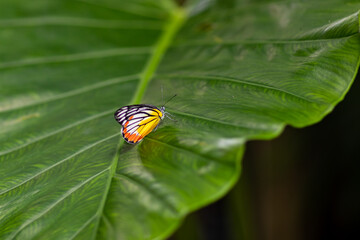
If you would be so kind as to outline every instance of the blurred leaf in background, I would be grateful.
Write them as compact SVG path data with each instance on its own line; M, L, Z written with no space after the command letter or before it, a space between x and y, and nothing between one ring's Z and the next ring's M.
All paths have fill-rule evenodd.
M186 214L210 203L227 193L238 179L245 141L256 139L270 139L279 135L287 124L297 127L303 127L320 121L346 94L358 70L360 46L359 31L359 3L350 1L283 2L213 1L203 0L184 2L179 7L172 0L96 1L2 0L0 4L0 122L1 126L0 145L0 239L143 239L166 238L176 229ZM167 110L176 117L177 123L165 121L158 131L147 136L142 143L134 146L126 144L121 140L118 125L113 118L113 113L118 107L139 102L161 106L161 86L165 89L165 97L178 93L178 97L167 106Z

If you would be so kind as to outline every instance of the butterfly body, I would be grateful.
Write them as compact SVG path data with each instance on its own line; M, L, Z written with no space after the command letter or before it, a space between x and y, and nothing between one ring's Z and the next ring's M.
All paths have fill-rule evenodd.
M151 105L142 104L133 105L125 106L117 110L114 114L115 119L122 127L121 131L122 135L126 142L133 144L140 142L143 138L156 128L159 124L165 117L165 107L163 106L159 108L155 106Z

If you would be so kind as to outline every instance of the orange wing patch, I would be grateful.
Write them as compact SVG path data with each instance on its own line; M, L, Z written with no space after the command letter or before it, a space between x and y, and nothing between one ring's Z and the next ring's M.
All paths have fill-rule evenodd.
M133 144L139 142L147 135L156 128L164 117L167 116L165 110L165 104L176 96L176 94L168 100L159 108L155 106L151 105L144 104L140 104L125 106L115 111L114 116L115 120L122 126L122 130L121 128L123 138L129 143Z
M140 121L134 122L133 124L131 120L136 121L136 116L131 116L128 120L124 125L122 132L125 140L130 143L138 143L155 128L159 123L161 119L158 114L156 116L152 115L146 117Z
M163 109L158 109L156 106L140 104L136 105L125 106L117 110L114 114L115 119L122 125L122 136L127 142L132 144L140 142L143 138L156 128L164 116Z

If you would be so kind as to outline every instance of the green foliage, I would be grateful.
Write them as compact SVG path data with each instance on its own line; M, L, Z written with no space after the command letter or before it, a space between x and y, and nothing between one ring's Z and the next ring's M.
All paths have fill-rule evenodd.
M301 127L320 121L344 97L356 74L359 64L360 45L359 30L359 3L344 1L245 3L232 1L195 1L186 9L180 9L167 0L106 1L84 0L80 1L60 0L1 0L0 5L0 179L0 239L114 239L142 239L165 238L176 228L186 214L217 199L226 193L239 177L241 159L245 142L250 139L270 139L279 135L286 124ZM119 126L113 118L113 111L122 106L139 102L156 105L162 105L161 85L164 89L165 98L177 93L178 97L168 104L167 110L175 116L176 122L165 120L156 132L149 134L141 144L131 146L120 140Z

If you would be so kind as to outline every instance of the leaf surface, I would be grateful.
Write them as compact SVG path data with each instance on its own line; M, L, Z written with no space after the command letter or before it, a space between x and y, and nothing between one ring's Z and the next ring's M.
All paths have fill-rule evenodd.
M169 1L136 0L119 2L114 0L46 1L2 0L0 6L0 165L0 239L146 239L165 238L176 228L186 214L217 199L226 193L239 177L241 160L245 141L253 139L270 139L280 134L286 124L303 127L321 120L344 97L358 71L360 48L359 25L359 3L348 1L344 5L342 1L247 3L232 1L196 1L186 11L177 8ZM113 118L113 111L125 105L140 102L159 106L163 104L161 87L166 99L177 92L178 96L166 105L166 109L177 121L165 120L156 132L149 134L142 143L134 146L121 141L120 128Z

